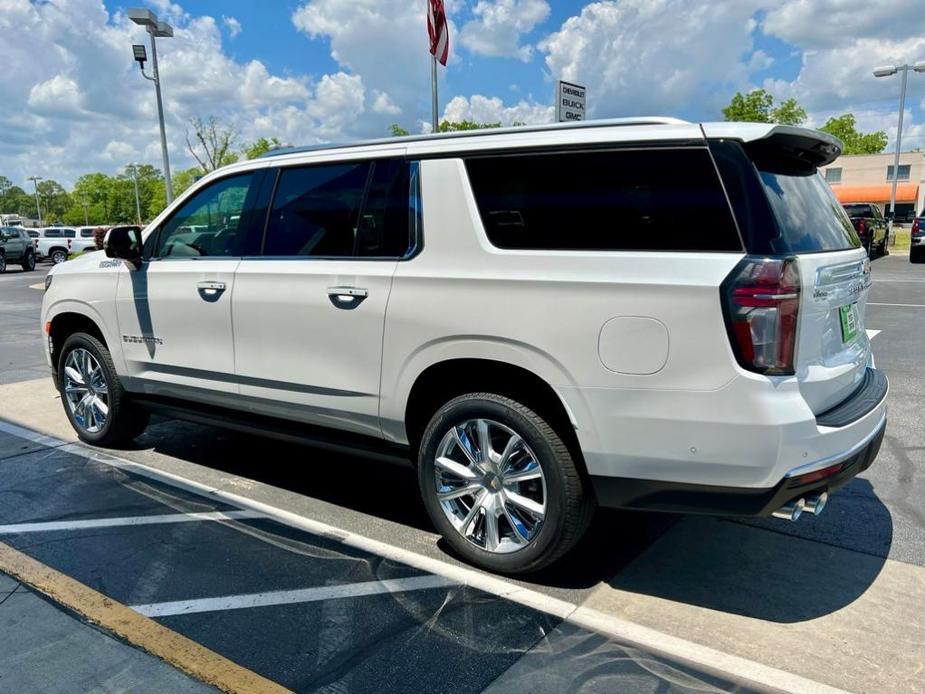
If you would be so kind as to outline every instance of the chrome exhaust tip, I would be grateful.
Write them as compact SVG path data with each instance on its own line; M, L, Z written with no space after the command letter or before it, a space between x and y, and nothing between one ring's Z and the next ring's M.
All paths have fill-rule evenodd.
M808 513L812 513L815 516L819 516L822 512L826 505L828 500L828 493L824 491L821 493L809 496L806 500L804 511Z
M806 500L802 498L792 501L773 512L772 515L775 518L792 521L798 520L806 507Z

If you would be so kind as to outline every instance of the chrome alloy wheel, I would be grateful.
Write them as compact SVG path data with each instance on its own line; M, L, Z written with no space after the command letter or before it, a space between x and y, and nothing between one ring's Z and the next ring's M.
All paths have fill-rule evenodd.
M109 412L109 400L108 387L102 367L94 356L86 349L76 348L67 355L64 370L64 392L67 404L75 422L88 433L97 433L105 426Z
M436 491L438 500L448 520L465 539L481 549L494 553L510 553L524 548L536 538L542 526L546 511L546 485L543 471L535 454L518 434L503 424L487 419L473 419L452 427L443 437L438 447L435 462Z

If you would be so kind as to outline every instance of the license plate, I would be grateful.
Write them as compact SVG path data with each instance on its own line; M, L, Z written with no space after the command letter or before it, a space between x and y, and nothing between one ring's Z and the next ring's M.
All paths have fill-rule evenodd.
M841 326L841 330L843 343L848 343L855 339L858 333L858 320L857 303L839 307L839 314Z

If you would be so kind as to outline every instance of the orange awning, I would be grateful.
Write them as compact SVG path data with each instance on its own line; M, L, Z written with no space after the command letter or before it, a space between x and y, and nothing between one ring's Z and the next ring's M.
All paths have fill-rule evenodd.
M841 185L832 185L832 189L839 201L843 203L866 202L874 202L881 203L888 202L891 198L892 184L882 184L878 185L863 185L859 186ZM914 183L898 183L896 197L897 202L913 203L917 202L919 186Z

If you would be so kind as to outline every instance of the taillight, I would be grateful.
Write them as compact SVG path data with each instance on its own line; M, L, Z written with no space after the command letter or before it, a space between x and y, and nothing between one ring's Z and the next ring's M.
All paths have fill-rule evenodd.
M861 236L865 235L866 231L866 226L865 221L861 218L859 225L858 232Z
M800 294L799 270L796 258L770 258L746 257L732 272L723 283L721 289L724 312L731 343L739 364L749 370L768 375L793 375Z
M920 223L919 218L915 218L912 225L911 230L911 236L919 236L921 232Z

